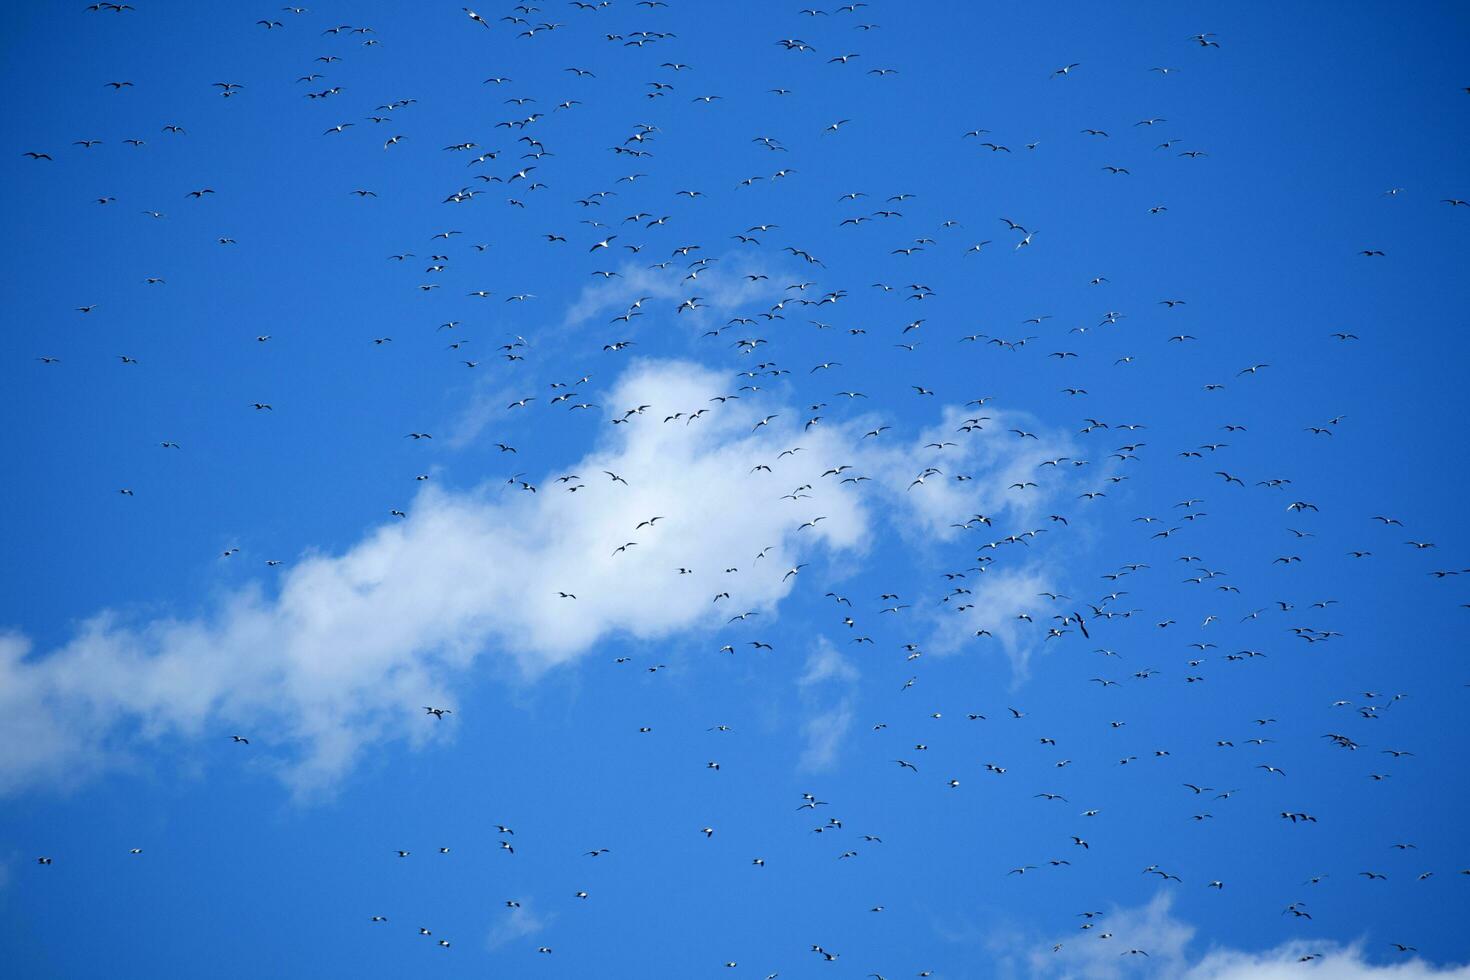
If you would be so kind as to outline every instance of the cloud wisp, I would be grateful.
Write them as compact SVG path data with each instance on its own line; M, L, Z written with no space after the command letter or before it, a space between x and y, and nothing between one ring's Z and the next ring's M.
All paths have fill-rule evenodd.
M819 637L813 651L808 657L805 670L797 683L805 716L801 726L805 744L798 763L803 770L819 771L831 768L836 761L843 741L854 721L855 688L860 676L858 670L825 638Z

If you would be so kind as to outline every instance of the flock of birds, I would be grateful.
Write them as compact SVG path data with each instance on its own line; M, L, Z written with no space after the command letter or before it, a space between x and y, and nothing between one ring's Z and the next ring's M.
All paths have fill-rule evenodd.
M985 578L1046 534L1065 534L1089 508L1105 506L1108 495L1123 496L1125 480L1146 481L1151 451L1146 423L1109 416L1106 406L1089 403L1086 383L1069 376L1052 385L1052 371L1072 371L1088 354L1086 345L1128 315L1110 308L1087 323L1062 331L1045 314L1030 318L1005 336L976 332L946 337L943 326L919 316L886 328L831 323L853 306L885 310L893 303L919 310L938 292L926 283L925 259L942 254L946 261L983 262L996 252L1022 253L1043 247L1048 230L1008 216L952 215L935 228L903 231L904 241L885 251L892 278L880 282L843 285L842 269L828 267L821 240L783 242L782 223L757 214L733 228L702 228L687 209L706 196L733 199L759 186L796 178L813 154L842 153L840 135L861 115L856 106L843 106L851 118L836 118L813 140L794 147L763 131L740 136L768 165L730 187L698 187L698 174L659 172L659 149L678 138L658 123L661 103L678 99L717 112L721 102L798 99L799 86L778 85L761 89L744 79L700 78L697 55L659 21L671 3L688 4L693 0L602 0L551 5L518 4L501 15L466 9L441 29L481 32L499 44L486 59L505 65L507 74L491 73L474 99L505 107L502 120L469 126L479 132L432 136L412 124L417 98L399 98L369 105L361 99L362 84L339 83L334 76L352 62L371 57L372 49L392 45L371 26L334 23L303 7L287 6L240 27L276 35L306 34L319 39L320 55L304 65L293 83L304 98L327 107L348 106L307 138L360 141L363 152L397 153L426 140L442 145L440 171L456 175L445 186L445 196L427 209L426 228L402 232L403 247L383 257L387 287L410 293L455 292L454 312L442 322L401 327L443 339L443 356L454 359L454 370L501 371L526 394L510 399L500 411L520 425L519 415L557 409L585 419L588 426L691 425L727 409L731 401L758 402L779 386L811 395L802 432L821 425L847 405L880 412L885 399L934 399L937 386L910 383L909 366L936 349L946 358L976 350L993 351L997 357L1050 346L1034 372L1036 380L1087 406L1077 445L1101 448L1097 462L1065 456L1042 459L1031 475L1005 487L1007 493L1023 494L1042 489L1048 478L1063 472L1080 481L1089 472L1098 477L1038 527L1001 527L997 515L955 514L953 528L961 531L958 561L943 573L944 588L932 596L912 597L908 588L885 591L872 606L873 617L900 617L920 601L965 614L983 600ZM1095 685L1099 692L1132 684L1159 684L1160 669L1129 660L1112 648L1112 632L1135 621L1146 624L1162 647L1186 628L1163 610L1135 608L1128 597L1135 578L1179 575L1184 587L1215 592L1221 611L1208 615L1184 645L1189 651L1176 675L1180 685L1204 684L1213 671L1239 668L1329 643L1340 644L1344 634L1329 624L1336 599L1282 599L1250 594L1204 554L1165 552L1208 514L1206 502L1222 494L1269 494L1271 506L1288 520L1286 528L1251 532L1289 535L1290 544L1270 564L1290 568L1305 561L1319 507L1290 477L1257 474L1240 454L1253 435L1246 425L1229 420L1202 443L1172 449L1178 459L1202 461L1191 495L1164 509L1126 518L1150 553L1150 560L1118 562L1090 594L1044 593L1035 597L1035 610L1017 613L1013 626L1024 644L1044 649L1079 643L1094 666L1079 668L1079 685ZM587 353L567 356L573 365L557 364L562 380L546 380L533 336L512 333L497 341L483 342L472 327L487 319L478 305L493 299L503 311L538 300L532 292L455 286L457 269L477 256L534 246L556 249L556 261L598 283L614 286L636 265L662 282L677 283L678 294L633 295L594 340L584 341ZM733 357L740 368L733 390L697 407L656 405L608 406L598 402L592 377L613 371L619 355L657 349L658 342L643 325L645 319L673 331L692 319L707 327L697 339L708 358ZM564 66L565 85L554 91L528 91L516 84L510 66L541 57L533 43L552 33L571 33L627 53L616 71L650 73L639 119L628 126L620 143L610 147L568 145L557 138L557 118L575 112L612 113L622 108L598 103L606 72L578 64ZM872 21L880 4L854 2L828 9L795 9L773 33L769 50L755 58L779 76L794 60L807 59L800 71L850 72L880 84L905 70L882 59L883 25ZM1332 704L1342 719L1334 730L1321 733L1322 752L1337 751L1357 756L1362 779L1380 783L1433 749L1384 743L1374 730L1394 714L1412 710L1411 693L1387 688L1346 696ZM1224 819L1236 796L1252 797L1258 783L1281 784L1297 774L1275 765L1270 754L1276 717L1241 717L1249 737L1211 738L1218 749L1253 753L1244 764L1221 764L1221 774L1180 780L1177 790L1193 810L1183 816L1196 823ZM536 211L544 199L561 192L551 181L571 172L572 161L592 159L603 154L622 171L598 187L572 199L584 217L576 226L547 229L536 243L492 240L492 224L466 205ZM1339 555L1354 563L1368 563L1375 554L1401 548L1422 557L1425 583L1452 582L1470 574L1470 560L1437 559L1436 542L1391 513L1363 514L1363 539L1341 544ZM1025 709L998 702L994 707L967 713L966 722L1026 726L1026 740L1056 755L1045 768L1022 777L1049 782L1021 795L1038 806L1076 807L1064 780L1073 760L1039 722L1048 712L1038 703ZM903 211L922 193L902 188L891 193L811 187L815 207L832 211L831 235L856 235L871 227L912 228ZM21 152L38 168L53 164L62 154L103 155L114 142L143 153L153 140L190 140L189 120L159 119L157 134L77 138L72 146L32 146ZM987 429L987 397L977 397L965 405L965 418L951 437L922 447L934 460L911 478L905 492L922 493L928 483L969 480L946 465L944 452ZM1439 855L1432 866L1371 863L1312 875L1305 886L1355 877L1369 883L1406 873L1424 882L1433 877L1470 876L1470 855ZM1082 828L1092 826L1104 808L1090 806L1077 812L1076 831L1058 854L987 871L999 880L1045 874L1086 858L1097 845ZM1126 124L1132 133L1150 134L1144 150L1184 166L1205 166L1211 151L1173 136L1169 119L1146 115ZM576 494L595 481L613 486L638 480L638 473L566 473L539 485L526 463L505 481L507 492ZM882 750L882 762L903 779L935 782L944 790L960 790L964 774L938 773L927 761L930 746L922 741L908 748ZM972 129L951 134L961 153L1017 155L1043 152L1043 142ZM1190 58L1212 58L1228 41L1207 31L1178 39L1178 66L1139 65L1136 70L1167 86ZM829 390L828 376L841 374L846 362L861 359L891 367L893 391ZM746 309L727 311L701 289L722 267L737 265L754 270L732 278L752 296L776 296ZM770 354L798 330L833 339L834 353L811 365L782 366ZM873 479L851 464L835 459L814 488L809 483L784 493L770 491L770 504L820 498L822 480L860 490ZM877 644L865 630L870 619L854 605L864 603L833 588L824 593L839 617L841 641L863 649ZM1167 353L1195 343L1188 299L1166 294L1148 316L1172 318L1162 350ZM825 821L814 828L818 842L851 838L832 802L807 792L798 800L778 802L804 815L821 814ZM1244 359L1198 385L1227 399L1236 387L1283 368ZM1266 620L1276 620L1299 650L1243 648L1225 635ZM192 207L210 200L223 224L229 222L229 193L223 185L181 188L180 203ZM1150 863L1140 873L1157 878L1160 885L1225 890L1230 876L1191 881L1172 868ZM1077 913L1077 944L1112 941L1104 911L1087 909ZM656 533L667 515L652 514L608 544L614 558L640 545L638 535ZM120 189L94 198L98 208L136 208L144 221L166 221L166 212L134 202ZM222 100L249 100L270 80L248 77L212 83ZM1057 86L1085 84L1088 64L1069 62L1037 73ZM1330 439L1349 428L1349 416L1335 415L1298 427L1311 439ZM390 188L357 186L343 167L341 194L362 202L390 194ZM884 844L880 834L864 833L838 850L839 863ZM107 78L97 82L107 97L141 97L145 94L128 78ZM84 9L90 15L138 17L147 13L130 3L94 3ZM75 314L93 321L107 317L108 297L78 297ZM426 724L453 724L456 710L440 704L404 708L422 714ZM1279 811L1279 821L1303 829L1326 817L1288 805ZM802 447L778 446L751 476L759 481ZM1322 330L1322 346L1352 348L1362 342L1358 331ZM758 637L720 646L721 654L773 651L770 640ZM48 350L34 354L37 370L65 371L70 360ZM515 832L510 826L497 826L496 845L508 861L517 854ZM1110 179L1133 179L1136 166L1125 157L1100 169ZM1124 754L1115 765L1139 765L1171 755L1158 747L1145 754ZM1018 777L1016 766L987 760L981 778ZM1279 913L1304 922L1313 919L1310 905L1296 898ZM436 446L434 433L407 424L400 439ZM920 643L903 643L901 653L906 674L924 652ZM813 961L836 963L842 952L812 943L809 954ZM415 922L412 931L446 950L453 941ZM270 400L241 403L240 411L284 415ZM112 352L119 370L138 370L142 362L129 351ZM760 412L750 430L753 435L778 424L781 414ZM780 571L782 583L803 578L812 563L802 561ZM363 913L365 923L390 929L400 920L375 911ZM223 225L214 247L247 250ZM1089 127L1079 133L1086 141L1117 141L1107 129ZM1018 446L1039 438L1036 433L1018 426L1005 434ZM392 503L382 509L392 520L411 520L406 504ZM525 459L520 448L500 440L496 458ZM1385 250L1369 246L1357 251L1364 263L1385 261ZM712 597L714 603L738 603L738 589L731 584ZM1121 958L1151 957L1148 948L1128 945L1116 951ZM1418 850L1412 841L1393 841L1390 851L1401 858ZM1441 202L1451 213L1470 206L1464 199L1446 193ZM770 548L731 558L733 566L763 560ZM1391 942L1386 948L1397 955L1418 952L1415 942ZM977 647L996 642L991 630L980 628L971 635ZM361 339L377 349L389 348L395 338L385 334ZM890 425L879 424L862 438L887 442ZM771 874L763 855L749 855L752 873ZM1136 356L1124 352L1105 368L1125 371ZM143 281L147 289L167 289L169 278L158 274ZM249 342L269 350L275 337L262 331ZM251 744L250 733L226 736L244 752ZM387 859L412 860L415 852L405 848L385 854ZM690 826L690 832L714 840L715 826ZM913 673L895 691L902 698L919 681ZM166 452L185 452L178 442L166 438L157 445ZM746 623L754 610L731 615L726 626ZM569 588L556 594L574 608L579 596ZM1170 209L1162 203L1148 207L1148 216L1159 218ZM1111 281L1099 274L1087 282L1101 292ZM766 257L765 273L747 262L751 255ZM798 535L825 519L819 513L797 529ZM584 853L588 859L603 858L610 849L597 847ZM555 947L538 941L535 952L551 956ZM624 670L634 661L621 655L613 666ZM571 900L591 902L588 891L577 890ZM135 498L135 488L122 485L115 493ZM655 674L668 665L652 662L642 669ZM668 569L671 575L694 574L682 565ZM711 758L705 768L718 774L722 763ZM779 269L798 270L785 284ZM709 731L728 734L732 728L720 723ZM49 867L54 858L43 854L35 863ZM887 15L900 16L901 8L888 3ZM875 720L871 730L880 734L888 725ZM283 566L284 559L268 558L267 567ZM729 313L724 322L710 322L710 316ZM238 555L240 548L228 548L220 558ZM1316 952L1301 956L1307 963L1321 957ZM1122 719L1109 723L1115 731L1128 723ZM518 899L507 899L506 909L519 908ZM728 959L722 966L735 970L740 963ZM875 904L867 912L881 914L885 906Z

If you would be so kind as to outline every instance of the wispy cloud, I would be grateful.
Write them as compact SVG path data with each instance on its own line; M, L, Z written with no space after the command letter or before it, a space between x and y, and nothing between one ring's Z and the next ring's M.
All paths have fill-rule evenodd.
M879 454L890 494L903 497L909 506L897 527L913 548L929 547L935 542L968 537L979 551L980 561L950 583L959 589L948 603L919 609L916 617L930 629L925 651L932 653L998 649L1008 657L1016 683L1026 678L1030 658L1037 648L1038 626L1052 625L1051 614L1040 593L1057 590L1063 567L1055 558L1032 557L1052 542L1071 535L1071 521L1082 519L1069 504L1084 481L1101 481L1109 468L1086 458L1070 435L1045 428L1027 413L984 406L949 406L936 423L905 444ZM939 472L916 486L914 481L931 467Z
M523 381L519 383L496 373L496 364L476 369L481 371L469 393L465 404L452 419L445 441L451 448L459 449L475 443L490 428L501 422L512 422L505 417L508 403L533 393L522 389L529 383ZM491 432L492 438L502 438L499 433Z
M792 297L786 287L795 280L781 276L765 257L737 252L711 257L707 264L696 266L701 256L674 257L668 264L628 261L607 270L618 274L613 278L600 278L583 288L578 298L570 304L563 320L563 327L579 327L596 318L618 316L628 311L636 301L646 300L641 314L618 326L630 332L637 330L639 321L656 313L674 314L676 320L705 329L712 321L721 324L732 314L755 316L783 297ZM675 312L680 303L699 296L699 306L682 313Z
M491 927L486 938L486 945L488 949L494 950L542 931L547 927L554 916L539 916L531 908L529 904L524 902L505 911Z
M805 719L802 724L804 747L799 760L800 767L807 770L821 770L829 768L836 762L842 742L850 729L854 715L855 688L860 676L859 672L825 637L820 637L808 658L805 671L798 682Z

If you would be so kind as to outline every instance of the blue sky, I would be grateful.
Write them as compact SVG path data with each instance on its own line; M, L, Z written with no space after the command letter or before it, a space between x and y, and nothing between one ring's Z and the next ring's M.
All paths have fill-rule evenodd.
M615 2L603 8L481 9L487 29L456 5L314 4L304 13L145 2L125 11L17 4L4 18L6 330L0 333L5 549L0 614L0 953L19 977L329 975L1075 977L1470 976L1464 664L1470 549L1462 505L1467 206L1467 27L1457 6L1061 5L875 4L805 16L796 5Z

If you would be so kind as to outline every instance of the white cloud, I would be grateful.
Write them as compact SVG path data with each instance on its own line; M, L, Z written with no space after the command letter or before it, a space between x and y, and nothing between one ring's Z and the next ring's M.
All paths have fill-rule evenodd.
M1171 916L1172 895L1161 891L1146 905L1133 908L1098 909L1104 915L1093 920L1091 930L1053 939L1029 952L1028 958L1031 975L1040 977L1096 980L1137 975L1141 969L1148 975L1178 977L1186 967L1186 951L1195 934L1195 928ZM1144 954L1128 955L1130 949L1141 949Z
M1047 627L1055 625L1050 618L1054 608L1039 595L1056 588L1058 570L1037 560L1015 567L981 573L970 572L974 581L967 585L975 594L952 604L955 609L968 605L973 607L961 613L949 611L949 606L941 607L941 611L925 611L932 633L925 647L926 653L942 655L966 650L998 648L1009 658L1014 686L1028 678L1029 660L1037 650ZM1018 619L1022 615L1032 616L1030 620Z
M792 589L820 574L822 563L859 561L882 515L911 534L958 535L947 523L988 509L998 531L1034 518L1036 491L1006 494L1003 483L1035 467L1047 446L1007 436L999 412L988 430L957 437L944 454L945 479L907 486L934 454L918 448L879 447L859 423L802 427L803 415L768 394L716 403L731 387L723 377L686 362L635 362L602 401L609 406L655 406L625 425L608 426L590 453L571 467L542 475L533 494L496 482L462 494L423 488L406 519L376 528L341 555L306 554L286 569L274 593L253 585L226 597L201 618L137 620L101 611L58 649L34 652L25 636L0 634L0 790L70 781L133 759L137 747L166 736L221 738L236 731L252 737L252 756L267 759L299 793L329 787L367 745L400 737L416 744L451 734L455 717L426 724L421 705L452 705L455 681L482 653L529 676L571 660L611 635L647 640L723 625L736 611L769 615ZM1015 593L1041 587L1046 578L1036 570L975 580L977 606L992 602L984 582L995 581L996 608L1009 608ZM843 463L872 482L844 484L823 472ZM847 723L845 701L829 712L822 730L839 732ZM664 417L709 408L693 423ZM795 577L784 573L801 561L817 565ZM960 471L975 476L965 484L948 482ZM580 477L557 484L558 472Z
M1200 952L1191 949L1198 930L1172 915L1172 896L1161 892L1145 906L1107 909L1090 930L1048 940L1018 954L1010 937L990 945L1012 969L1019 967L1028 976L1053 980L1109 980L1124 977L1171 978L1175 980L1294 980L1307 976L1338 980L1404 980L1470 978L1470 965L1434 965L1413 954L1401 955L1384 944L1383 962L1370 962L1362 942L1349 945L1295 939L1269 950L1256 952L1214 948ZM1144 950L1148 955L1127 955L1130 949Z
M1378 980L1418 980L1422 978L1470 978L1470 965L1434 965L1415 956L1402 962L1377 964L1366 961L1360 945L1335 949L1329 944L1324 951L1323 944L1298 941L1283 945L1265 953L1255 954L1232 951L1213 951L1183 975L1184 980L1276 980L1281 977L1295 980L1305 975L1343 980ZM1318 954L1312 960L1303 962L1303 957Z

